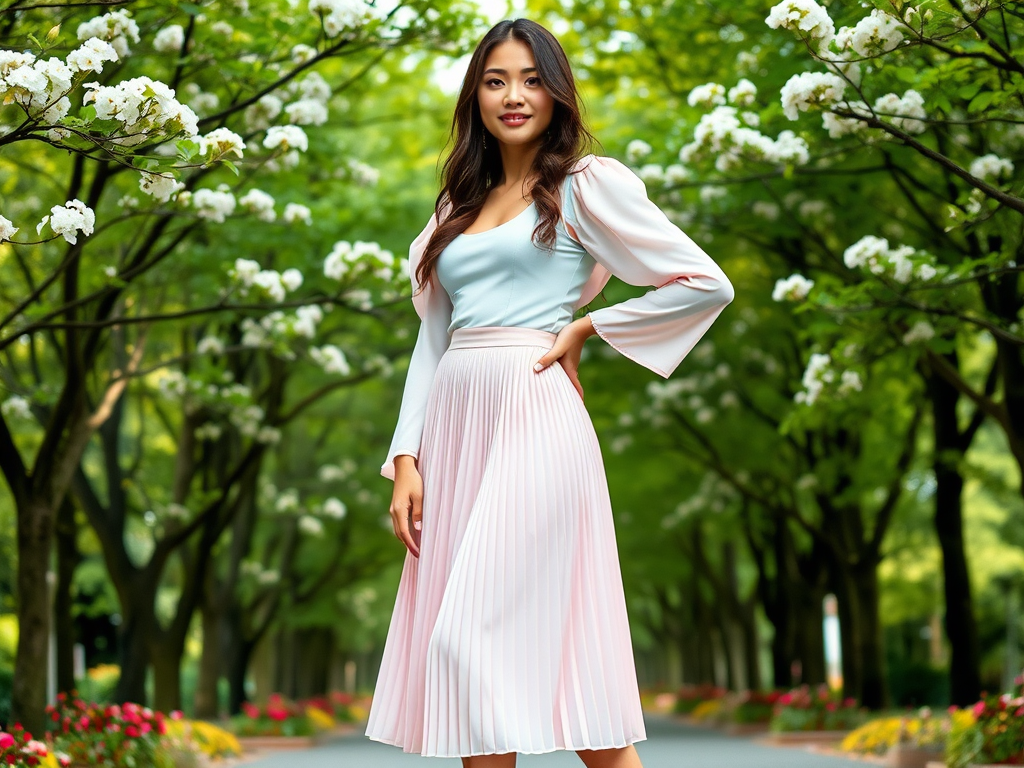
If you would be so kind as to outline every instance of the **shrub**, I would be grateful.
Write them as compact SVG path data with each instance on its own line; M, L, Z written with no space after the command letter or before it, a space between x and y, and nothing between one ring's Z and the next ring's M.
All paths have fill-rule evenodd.
M134 703L103 705L87 703L72 692L71 697L59 693L57 706L49 705L46 710L54 727L52 738L55 749L67 754L75 764L111 766L115 768L174 768L170 758L161 747L160 741L166 730L164 715Z
M0 764L21 768L29 766L45 766L51 768L70 765L70 759L67 755L54 753L44 742L33 739L32 734L22 728L20 724L16 724L9 732L0 731Z
M333 728L335 724L334 716L320 707L326 704L317 705L287 701L281 694L273 694L269 698L265 708L251 703L242 704L243 713L230 719L231 730L239 736L310 736L317 732Z
M812 691L809 685L803 685L780 696L776 702L770 729L776 732L834 730L844 730L862 725L866 718L866 711L861 709L853 698L842 698L838 692L833 692L825 684Z
M920 710L917 716L900 716L880 718L869 721L846 736L840 746L840 750L862 754L883 754L895 745L902 744L922 748L940 748L944 745L951 726L950 719L933 717L930 709L926 707Z
M950 768L963 768L971 763L997 763L1015 765L1024 765L1024 675L1015 681L1015 688L1008 694L985 696L969 710L961 710L953 714L953 724L946 750L946 761Z
M704 684L696 686L685 686L679 689L676 695L676 701L673 711L677 714L685 714L690 713L702 702L719 699L725 695L726 691L722 688L712 685Z
M756 723L769 723L773 717L775 705L784 693L780 691L747 691L740 694L738 700L731 713L733 722L741 724Z
M167 722L167 734L173 740L184 747L197 750L209 757L216 759L237 756L242 753L242 748L235 735L224 729L207 722L195 720L191 721L175 716L180 713L174 713L171 720Z

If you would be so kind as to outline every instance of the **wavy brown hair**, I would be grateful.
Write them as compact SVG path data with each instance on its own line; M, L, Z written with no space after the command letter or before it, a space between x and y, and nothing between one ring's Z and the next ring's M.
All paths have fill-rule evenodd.
M416 269L416 282L423 287L431 278L436 260L444 249L476 219L493 185L502 176L503 168L497 140L492 136L485 150L483 138L489 134L483 123L476 94L489 52L500 43L515 39L530 46L542 85L553 98L554 105L551 123L531 168L538 177L531 191L540 219L531 236L550 250L554 245L560 212L560 187L570 169L598 142L583 123L579 98L570 64L562 47L550 31L532 20L520 18L498 22L483 37L472 55L457 102L447 146L455 143L443 166L443 184L434 205L438 226L432 234ZM442 221L442 212L450 204L449 212Z

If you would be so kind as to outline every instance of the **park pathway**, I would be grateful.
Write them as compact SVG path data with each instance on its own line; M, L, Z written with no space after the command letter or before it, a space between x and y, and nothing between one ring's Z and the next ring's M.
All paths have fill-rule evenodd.
M645 768L864 768L865 763L817 754L800 748L786 748L757 744L753 738L727 736L715 731L699 729L679 722L667 716L645 713L648 739L635 745ZM275 753L246 764L245 768L396 768L437 764L462 765L457 759L422 758L418 755L404 753L397 747L370 741L360 729L356 732L311 750ZM574 753L561 751L540 755L519 755L516 768L580 768L584 765Z

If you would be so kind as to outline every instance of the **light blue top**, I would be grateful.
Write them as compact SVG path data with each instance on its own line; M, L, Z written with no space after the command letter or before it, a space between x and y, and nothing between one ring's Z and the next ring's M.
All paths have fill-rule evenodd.
M435 265L437 277L452 302L452 315L447 329L449 336L455 328L491 326L511 326L537 329L556 333L573 319L574 307L595 264L593 257L578 243L569 236L560 220L556 227L557 237L552 251L532 240L531 235L540 218L536 204L532 203L513 219L483 232L459 235L442 251ZM567 190L562 200L570 201Z

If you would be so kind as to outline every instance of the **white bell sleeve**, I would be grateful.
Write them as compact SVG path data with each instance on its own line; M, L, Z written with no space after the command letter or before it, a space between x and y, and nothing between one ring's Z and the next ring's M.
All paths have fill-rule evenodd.
M440 359L449 346L450 338L448 331L453 309L450 299L445 290L437 285L436 275L420 294L416 294L415 269L431 235L436 227L436 217L432 216L426 227L410 246L409 271L414 294L412 301L421 321L409 365L396 427L386 459L381 468L380 475L395 481L394 456L405 454L418 458L421 437L424 425L428 397Z
M656 286L656 290L588 313L595 330L607 343L627 357L667 379L734 297L734 288L722 269L648 198L644 182L624 164L610 157L590 156L580 163L581 170L573 174L568 204L562 209L574 237L596 261L595 271L606 270L631 285Z

